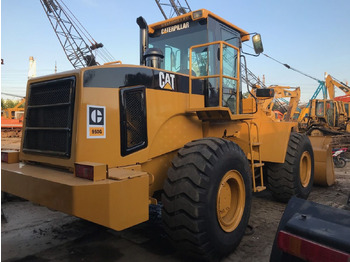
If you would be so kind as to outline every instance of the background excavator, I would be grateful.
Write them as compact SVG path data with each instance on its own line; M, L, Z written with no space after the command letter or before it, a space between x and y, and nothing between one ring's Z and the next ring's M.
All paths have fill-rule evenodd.
M337 80L329 74L325 74L325 81L320 83L323 93L323 99L316 99L319 88L316 91L306 108L303 109L298 119L301 124L300 126L302 130L312 135L341 135L350 131L349 118L349 107L348 103L335 99L335 86L347 94L346 96L350 94L350 87L343 83Z
M1 135L3 138L10 137L20 137L23 124L24 113L25 97L20 96L6 93L2 93L2 94L15 97L21 98L21 99L14 107L8 108L2 108L1 117Z
M301 94L300 87L295 87L272 85L274 86L269 86L269 89L273 90L274 96L269 98L264 99L260 99L258 103L266 113L266 114L270 116L274 119L278 121L292 121L295 113L297 109ZM253 88L255 95L258 90ZM289 97L289 101L285 100ZM274 107L277 105L277 108Z

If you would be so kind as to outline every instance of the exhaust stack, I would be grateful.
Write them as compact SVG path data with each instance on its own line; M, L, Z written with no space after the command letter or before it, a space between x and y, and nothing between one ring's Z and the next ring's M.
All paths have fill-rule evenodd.
M138 17L136 21L140 28L140 65L145 65L145 61L144 54L148 46L148 27L147 23L143 17L141 16L139 17Z

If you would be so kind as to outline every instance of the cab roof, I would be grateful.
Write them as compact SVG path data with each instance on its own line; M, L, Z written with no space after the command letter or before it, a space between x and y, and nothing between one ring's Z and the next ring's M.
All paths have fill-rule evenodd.
M162 28L180 23L186 21L190 20L194 21L197 20L206 19L210 16L216 19L229 27L230 27L236 30L240 33L242 42L247 41L251 38L248 32L231 23L217 15L205 9L200 9L195 11L194 11L178 16L165 20L149 25L149 32L150 34L154 33L155 30ZM199 15L200 13L201 11L201 15Z

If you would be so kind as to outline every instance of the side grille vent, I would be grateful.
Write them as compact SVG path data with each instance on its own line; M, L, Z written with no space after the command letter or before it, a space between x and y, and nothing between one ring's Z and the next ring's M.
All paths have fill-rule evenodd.
M133 87L121 89L120 94L120 106L121 128L121 155L124 156L144 148L147 147L147 125L146 110L145 87Z
M35 153L69 158L71 153L71 147L72 131L74 108L75 86L75 77L70 77L66 78L58 79L32 84L29 88L26 120L26 124L24 132L23 151L26 153Z

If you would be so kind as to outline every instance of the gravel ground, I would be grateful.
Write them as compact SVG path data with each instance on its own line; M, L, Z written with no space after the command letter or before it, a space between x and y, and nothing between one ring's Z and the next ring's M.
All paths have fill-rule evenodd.
M6 202L2 203L2 210L7 221L7 224L2 216L1 237L1 261L19 261L24 262L39 261L183 261L187 259L180 256L176 250L172 248L165 236L160 221L156 216L153 220L121 232L117 232L89 222L21 200L17 198L11 198ZM253 196L252 209L249 223L253 229L252 233L245 236L237 249L230 255L221 261L225 262L234 261L268 261L277 227L286 205L273 200L269 192L265 191ZM314 187L309 200L342 209L348 209L346 204L350 191L350 161L346 167L341 169L336 168L336 183L331 187Z

